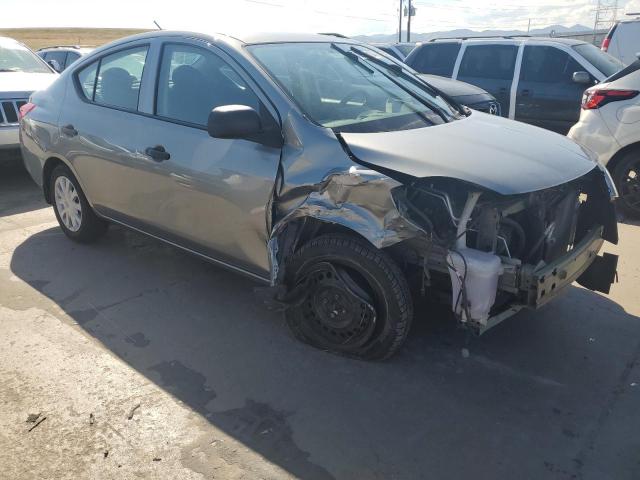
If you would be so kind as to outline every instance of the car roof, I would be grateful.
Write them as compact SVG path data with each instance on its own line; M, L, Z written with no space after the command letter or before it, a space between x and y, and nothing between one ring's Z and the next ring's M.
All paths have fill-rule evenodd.
M22 42L20 42L17 40L13 38L4 36L0 36L0 41L16 43L17 44L21 44L22 46Z
M632 23L636 23L640 22L640 17L635 17L637 18L630 18L621 20L617 23L624 24Z
M551 43L562 44L572 46L574 45L585 44L586 42L579 40L567 38L549 37L508 36L502 36L480 37L461 37L437 38L424 42L419 43L422 45L430 43L445 42L464 42L493 43L497 41L503 42L508 41L512 41L516 43L546 42Z
M203 32L191 31L155 30L138 34L120 39L108 44L110 46L141 39L161 37L191 37L215 40L231 40L246 45L266 43L282 43L323 42L335 42L360 44L360 42L344 37L337 36L333 34L299 33L282 33L262 32L240 33Z
M87 45L82 46L78 45L60 45L56 46L51 46L45 47L38 49L38 51L51 50L83 50L88 49L93 47L89 46L85 46Z
M329 42L334 41L360 43L350 39L347 37L335 35L330 33L326 34L321 33L317 34L313 33L285 33L263 32L254 32L242 34L229 34L227 35L245 44L272 43L280 43L295 42L299 43L306 42Z

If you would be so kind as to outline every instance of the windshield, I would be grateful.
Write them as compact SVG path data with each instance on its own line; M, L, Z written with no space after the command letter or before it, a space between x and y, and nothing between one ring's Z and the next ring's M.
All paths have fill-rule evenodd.
M634 62L605 80L602 82L612 82L631 74L636 72L636 71L640 70L640 59Z
M42 73L51 73L51 71L38 56L22 45L14 41L7 39L0 39L0 72L19 72Z
M344 132L371 132L405 130L445 123L458 118L459 114L455 107L427 87L412 82L419 82L386 57L374 50L360 45L353 49L349 44L315 43L282 43L250 46L250 51L308 117L320 125ZM374 62L365 55L374 57Z
M624 64L614 57L604 52L591 44L579 44L572 47L583 57L607 77L612 75L624 67Z

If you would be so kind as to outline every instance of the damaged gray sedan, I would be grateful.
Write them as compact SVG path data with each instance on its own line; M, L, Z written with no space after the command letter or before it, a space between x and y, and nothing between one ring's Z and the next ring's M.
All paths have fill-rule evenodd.
M49 89L36 93L22 109L21 142L26 168L43 190L66 236L80 242L95 241L113 222L138 230L265 283L274 300L285 308L287 322L297 337L319 348L366 359L387 358L403 344L414 318L413 299L421 295L448 302L459 323L479 334L523 308L539 308L575 280L594 291L608 292L616 273L617 256L597 254L605 241L617 243L617 226L613 204L616 193L608 173L575 144L560 135L462 107L416 76L412 70L355 41L319 35L256 35L243 38L167 31L136 35L102 47L72 65Z

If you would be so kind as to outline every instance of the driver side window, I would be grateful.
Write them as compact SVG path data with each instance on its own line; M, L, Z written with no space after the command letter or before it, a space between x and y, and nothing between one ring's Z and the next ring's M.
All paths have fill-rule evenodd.
M259 100L239 74L228 64L218 56L206 49L184 44L166 44L163 49L157 89L155 112L157 116L199 126L206 126L209 114L213 108L225 105L247 105L259 111Z
M526 46L524 50L520 78L523 81L555 84L562 83L572 83L573 73L579 71L584 71L585 69L567 53L552 46Z

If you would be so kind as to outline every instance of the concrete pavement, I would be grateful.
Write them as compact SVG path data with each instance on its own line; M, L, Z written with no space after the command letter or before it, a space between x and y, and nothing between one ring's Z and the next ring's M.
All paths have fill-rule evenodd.
M3 168L0 173L0 478L17 479L47 478L322 479L635 479L640 478L640 253L640 226L621 222L621 245L606 249L620 254L620 282L607 297L576 286L539 312L524 312L476 339L453 327L447 310L422 305L405 349L387 363L364 363L327 354L298 343L287 330L281 315L266 309L253 292L253 282L136 233L115 226L101 242L88 246L74 244L59 231L52 211L22 169ZM29 413L39 413L47 418L29 433Z

